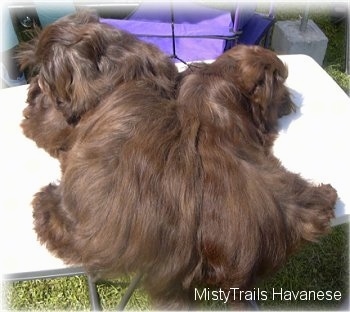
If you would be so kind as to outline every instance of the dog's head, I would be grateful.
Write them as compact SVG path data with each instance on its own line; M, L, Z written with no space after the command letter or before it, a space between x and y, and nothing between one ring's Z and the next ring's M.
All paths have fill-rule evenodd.
M213 65L217 67L222 73L225 79L233 81L245 98L247 98L249 104L247 108L250 111L252 119L258 128L264 133L275 132L276 130L278 118L288 114L295 110L295 106L291 100L289 92L284 83L288 75L288 69L275 53L269 50L259 46L254 46L238 45L220 56Z
M43 94L39 86L37 77L32 79L28 92L27 101L28 106L24 109L23 114L24 118L21 124L25 136L35 141L38 147L45 149L52 157L59 157L60 153L65 151L69 148L68 139L73 130L72 126L68 124L62 114L55 108L55 104L51 99L51 98Z
M64 116L69 124L76 124L84 113L93 107L97 106L100 101L120 84L126 81L144 79L152 81L156 91L167 97L173 97L175 80L177 73L176 67L169 58L154 46L141 41L132 35L114 28L105 24L100 23L98 18L88 12L83 11L76 14L64 17L44 28L33 41L23 45L20 49L18 58L23 67L29 67L38 73L38 82L42 91L50 96L56 107Z
M195 64L184 72L179 75L178 90L178 98L180 105L184 106L184 116L189 116L189 111L194 112L195 116L200 116L201 122L205 122L213 128L218 129L227 137L228 133L232 133L234 144L244 144L246 149L248 145L265 146L269 150L277 134L278 119L282 116L288 114L294 110L294 105L291 100L289 92L284 83L288 74L287 68L273 52L262 47L239 45L221 55L211 64Z

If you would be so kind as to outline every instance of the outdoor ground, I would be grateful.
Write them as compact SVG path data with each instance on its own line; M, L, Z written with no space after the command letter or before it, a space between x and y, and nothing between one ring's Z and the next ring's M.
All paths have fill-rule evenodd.
M313 310L337 310L342 309L346 310L345 303L349 298L349 225L334 226L332 233L318 243L305 246L302 251L290 259L286 266L275 275L261 282L256 286L256 290L269 294L274 290L282 289L295 292L312 290L336 293L341 292L341 300L310 301L296 300L271 300L270 295L257 302L260 310L298 310L302 309ZM9 310L90 310L87 283L86 278L81 276L76 277L20 282L5 285L5 290L2 295L3 299ZM319 26L329 39L328 47L324 63L324 68L346 92L349 92L349 76L345 74L345 20L335 19L330 6L311 7L310 16ZM102 282L98 284L98 290L103 308L113 310L117 305L128 284L128 277L117 281ZM146 310L150 308L148 297L140 289L136 292L128 304L127 309L134 310ZM303 7L295 5L289 9L282 5L276 5L277 18L281 20L298 18L303 11ZM224 309L225 305L218 305L214 303L208 303L203 307L217 309Z

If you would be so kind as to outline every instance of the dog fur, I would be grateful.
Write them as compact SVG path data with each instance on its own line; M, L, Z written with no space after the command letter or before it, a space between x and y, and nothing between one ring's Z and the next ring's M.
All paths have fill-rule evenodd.
M21 124L23 132L27 137L35 141L38 147L45 149L52 157L59 158L59 154L70 149L70 144L69 139L74 128L72 125L68 124L61 112L57 110L55 104L50 97L44 94L41 90L38 83L38 77L33 77L29 86L27 100L28 105L23 112L24 119Z
M22 124L24 133L53 155L59 151L62 168L61 183L45 186L33 198L33 212L35 227L39 239L49 250L69 264L80 264L96 278L143 272L143 285L159 308L186 309L193 303L195 287L251 289L258 277L278 269L303 242L314 241L329 231L329 224L338 195L330 185L314 185L285 169L270 150L277 133L278 118L294 110L285 84L287 69L274 53L260 47L238 46L226 52L211 64L199 64L179 76L176 90L174 74L169 75L170 66L165 56L151 66L144 62L128 71L128 66L135 66L135 50L129 51L124 45L136 39L118 41L119 47L105 47L106 37L89 36L92 42L80 50L80 44L67 47L67 40L79 34L91 34L92 30L108 27L95 22L86 24L72 23L69 17L45 29L33 50L22 53L23 67L28 66L25 55L33 54L30 66L37 69L39 77L32 80L29 92L29 106L24 113L26 118ZM143 59L154 59L154 47L141 53ZM103 60L109 50L118 51L109 62ZM72 59L83 51L85 60L82 64ZM112 78L115 70L123 66L121 77ZM56 134L66 132L66 140L55 139ZM61 31L61 27L74 29L70 36ZM120 36L119 30L107 30L115 36ZM36 123L42 124L45 130L42 135ZM60 52L70 50L68 56Z
M288 70L273 52L259 47L238 46L226 52L210 65L202 65L192 73L183 78L178 97L178 105L184 110L181 116L183 128L195 128L198 123L197 142L197 151L201 160L203 191L199 227L202 264L198 280L208 286L219 286L223 289L233 285L241 289L250 289L257 277L275 270L282 265L290 254L297 249L302 242L315 240L329 230L329 223L337 197L336 191L329 185L312 185L298 175L287 171L273 155L271 147L277 134L278 118L293 111L294 107L284 84Z
M174 97L175 81L177 70L173 62L155 46L145 43L128 33L99 22L98 17L85 11L79 11L78 13L64 17L45 28L30 42L22 44L16 57L22 65L22 69L27 68L34 74L38 73L38 82L42 91L50 96L56 107L64 116L69 124L76 124L81 116L91 108L95 107L103 98L114 91L115 87L124 82L148 79L154 89L163 96L169 98Z

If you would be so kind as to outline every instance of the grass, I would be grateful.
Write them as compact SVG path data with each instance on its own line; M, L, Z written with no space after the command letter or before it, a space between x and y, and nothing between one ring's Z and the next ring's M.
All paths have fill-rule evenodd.
M323 238L319 243L306 245L302 251L290 259L285 267L274 276L260 283L259 287L271 294L273 289L280 289L292 291L302 291L307 290L340 292L342 300L320 301L314 301L290 300L272 300L270 295L268 300L258 302L262 309L274 309L282 307L285 309L304 309L327 310L338 309L349 296L349 225L345 224L334 228L331 234Z
M82 276L75 276L77 277L37 280L21 282L17 282L10 285L5 289L6 302L11 310L75 310L83 310L89 308L89 301L87 283L86 278Z
M313 310L339 310L349 296L349 226L345 224L333 228L332 233L322 239L319 243L306 245L301 252L292 257L288 262L286 266L274 275L259 283L256 287L268 294L272 293L273 289L280 289L297 292L307 290L340 291L343 300L321 301L283 300L272 300L271 295L265 300L258 300L259 308L263 310L298 310L302 309ZM43 280L9 283L4 284L2 296L3 301L9 310L73 310L78 311L90 309L87 281L85 276L71 277ZM350 81L349 76L345 74L345 21L338 24L332 23L329 13L329 7L325 5L317 8L313 7L310 12L310 16L328 37L329 41L324 63L324 68L343 89L349 93L350 89ZM98 291L103 309L114 311L127 287L129 279L124 278L119 280L102 282L98 284ZM126 308L128 310L145 310L150 309L149 297L139 288L133 295ZM283 6L276 5L277 19L296 19L302 11L302 7L296 6L291 7L286 11ZM206 305L216 309L226 308L213 302Z
M5 285L4 290L4 300L11 310L68 310L81 311L90 309L90 302L88 292L88 284L86 276L76 276L72 277L65 277L50 279L34 280L14 283ZM97 289L99 294L101 306L105 310L114 310L118 305L130 282L130 278L120 278L122 279L101 282L97 284ZM150 307L148 297L141 289L137 289L134 293L129 302L127 308L134 310L144 310Z

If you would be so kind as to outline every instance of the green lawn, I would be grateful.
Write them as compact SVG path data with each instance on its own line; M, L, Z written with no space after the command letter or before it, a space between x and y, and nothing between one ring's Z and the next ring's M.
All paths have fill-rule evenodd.
M259 283L256 288L269 294L274 290L282 289L286 291L321 291L340 292L342 300L305 301L301 300L272 300L271 296L263 300L258 301L259 308L265 310L274 310L278 309L291 310L309 309L318 310L331 310L339 309L344 300L348 299L349 293L349 236L348 225L342 225L333 228L332 233L324 238L318 243L305 246L302 251L290 259L286 266L275 275ZM90 309L86 277L80 276L74 277L3 284L2 299L9 310L86 310ZM325 70L330 74L345 91L349 93L349 76L345 74L345 22L335 24L331 22L327 6L313 7L309 15L319 26L329 39L328 47L324 63ZM103 308L113 310L117 305L128 284L128 277L117 281L102 282L98 284L98 290ZM146 310L150 308L149 300L142 290L138 290L131 299L127 307L130 310ZM302 12L301 8L296 6L286 11L282 5L276 5L278 19L295 19ZM216 308L226 308L212 304Z
M276 274L265 281L261 282L259 286L270 294L272 293L273 289L282 289L288 291L307 291L312 290L325 292L329 291L341 293L342 300L319 301L287 300L280 301L278 295L273 301L269 295L268 300L259 302L262 308L267 309L276 309L279 307L286 309L302 309L329 310L339 308L349 295L349 225L345 224L340 226L334 227L332 233L322 239L319 243L307 245L301 252L292 257L285 267Z
M11 310L73 310L78 311L90 309L90 305L87 280L86 276L76 276L72 277L68 277L20 282L16 282L12 284L8 284L4 289L4 300L8 305ZM104 310L115 310L129 283L130 278L124 278L119 280L102 282L97 285L101 305ZM134 310L146 310L150 308L149 301L146 294L139 289L137 289L128 303L127 309Z

